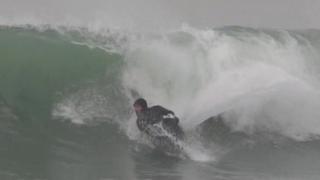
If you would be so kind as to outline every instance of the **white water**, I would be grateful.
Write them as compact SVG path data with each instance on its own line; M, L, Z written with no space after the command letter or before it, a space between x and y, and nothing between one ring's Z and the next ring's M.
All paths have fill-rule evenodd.
M126 88L134 90L149 101L151 105L160 104L173 110L181 117L184 128L191 129L205 119L223 112L228 112L229 122L235 131L242 131L248 133L253 133L257 131L268 131L280 134L298 140L305 140L320 135L320 104L319 83L317 70L319 65L314 63L318 58L318 50L313 48L307 41L310 41L299 36L300 40L285 32L278 32L276 37L263 32L235 32L232 36L222 31L206 30L200 30L184 27L182 31L159 37L146 39L130 44L125 56L127 65L124 71L123 83Z

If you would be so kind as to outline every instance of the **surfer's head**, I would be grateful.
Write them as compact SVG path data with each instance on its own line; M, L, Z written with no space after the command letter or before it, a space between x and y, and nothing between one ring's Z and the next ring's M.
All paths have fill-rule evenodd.
M133 105L136 113L139 113L144 110L148 108L146 100L142 98L140 98L136 100Z

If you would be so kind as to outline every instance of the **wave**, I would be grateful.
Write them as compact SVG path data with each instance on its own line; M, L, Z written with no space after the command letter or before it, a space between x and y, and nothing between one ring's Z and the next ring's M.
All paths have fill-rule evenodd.
M9 106L22 118L42 125L45 119L59 118L71 120L75 123L86 124L103 121L118 122L132 139L137 133L131 108L134 98L140 96L145 97L151 105L160 104L173 110L181 119L182 126L187 130L191 130L208 118L224 113L232 131L248 134L264 131L275 133L299 141L305 141L316 138L320 135L319 109L319 56L320 44L318 31L283 31L237 27L228 27L203 30L185 26L178 30L162 33L140 33L109 29L94 30L82 27L20 26L2 26L0 32L0 53L2 57L0 62L1 80L0 94Z

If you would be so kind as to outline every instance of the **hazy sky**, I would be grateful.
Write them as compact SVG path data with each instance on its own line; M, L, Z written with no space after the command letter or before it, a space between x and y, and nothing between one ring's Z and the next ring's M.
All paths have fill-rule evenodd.
M66 23L64 22L79 24L97 24L103 26L138 27L154 28L165 27L175 27L185 23L198 27L217 27L227 25L235 25L256 27L279 28L293 29L300 28L316 28L320 29L320 0L0 0L0 18L23 22L26 19L35 19L40 20L44 23Z

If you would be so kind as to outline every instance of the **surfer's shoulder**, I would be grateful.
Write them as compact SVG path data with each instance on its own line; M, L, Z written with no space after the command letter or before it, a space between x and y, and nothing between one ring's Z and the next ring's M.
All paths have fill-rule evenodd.
M151 111L157 111L163 113L169 113L174 114L172 111L165 108L159 105L156 105L149 108Z
M150 109L165 109L163 107L159 105L156 105L149 108Z

